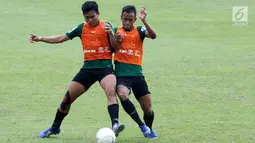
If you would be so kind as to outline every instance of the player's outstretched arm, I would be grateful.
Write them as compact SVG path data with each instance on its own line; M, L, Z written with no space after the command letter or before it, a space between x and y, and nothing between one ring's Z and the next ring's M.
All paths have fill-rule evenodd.
M53 44L61 43L65 41L70 40L70 39L66 34L54 36L38 36L34 34L30 34L29 41L33 43L36 42L43 42Z
M105 23L103 27L108 34L110 43L112 48L113 48L114 51L118 51L120 48L120 43L116 36L115 37L115 33L113 31L112 27L109 23Z
M140 10L140 14L139 17L143 23L147 30L145 36L146 34L146 37L153 39L157 38L156 37L156 32L155 31L150 24L148 24L146 19L147 13L145 8L143 6Z

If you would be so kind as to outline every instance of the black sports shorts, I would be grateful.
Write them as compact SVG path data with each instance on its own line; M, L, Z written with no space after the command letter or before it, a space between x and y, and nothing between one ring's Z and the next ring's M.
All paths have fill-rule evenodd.
M78 82L78 83L82 84L85 88L87 90L89 89L91 85L93 85L96 81L100 82L102 79L108 75L113 74L113 69L111 68L104 68L88 69L82 68L76 75L73 79L72 81Z
M131 88L133 93L134 94L136 99L138 100L143 96L148 95L146 94L151 94L148 88L148 86L145 80L144 76L121 76L117 77L117 87L119 86L123 86L127 87L131 92Z

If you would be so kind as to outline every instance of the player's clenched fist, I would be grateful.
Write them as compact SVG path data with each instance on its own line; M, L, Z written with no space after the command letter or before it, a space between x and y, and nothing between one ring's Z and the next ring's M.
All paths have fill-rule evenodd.
M39 42L41 39L42 38L34 34L30 34L29 41L33 43L35 42Z

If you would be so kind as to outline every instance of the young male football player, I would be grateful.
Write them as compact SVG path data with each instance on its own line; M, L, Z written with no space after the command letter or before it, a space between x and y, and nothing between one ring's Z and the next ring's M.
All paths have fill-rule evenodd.
M133 26L136 21L136 10L135 6L129 5L123 7L121 15L122 26L120 26L116 29L116 33L119 41L121 42L121 46L119 51L115 52L114 61L115 59L115 74L117 77L117 93L121 101L122 105L124 109L139 126L145 137L152 138L157 138L157 136L152 129L152 125L154 118L154 113L152 109L151 102L151 93L150 93L142 71L143 44L145 37L153 39L157 38L156 37L156 33L154 29L148 24L146 17L147 13L145 8L141 8L139 18L143 22L144 26ZM144 119L145 125L141 120L137 112L135 107L128 97L131 92L132 90L136 98L139 102L144 113Z
M82 10L85 21L74 28L70 31L65 34L57 36L44 37L38 36L31 34L29 40L32 42L43 42L53 44L57 43L61 43L72 39L78 36L81 40L84 54L84 63L81 69L73 79L57 111L53 124L50 128L40 133L38 136L40 138L48 137L53 134L60 134L60 127L63 120L68 113L70 109L71 105L75 100L77 98L89 89L91 85L98 81L105 92L108 98L108 110L111 120L112 124L112 128L116 135L124 129L124 125L118 123L119 109L116 97L116 78L113 73L112 56L113 49L115 51L119 50L120 44L117 39L110 23L103 20L99 20L99 16L98 5L95 1L86 1L82 6Z

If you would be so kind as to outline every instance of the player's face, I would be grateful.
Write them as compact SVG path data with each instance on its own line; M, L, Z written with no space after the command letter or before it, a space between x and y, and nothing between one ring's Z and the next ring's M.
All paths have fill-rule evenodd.
M123 12L121 16L122 23L124 31L125 30L132 30L134 24L136 20L135 13L133 12L129 13L125 12Z
M93 27L97 25L98 23L99 13L98 13L94 11L90 11L88 12L83 14L86 22L87 22L89 26L93 26Z

